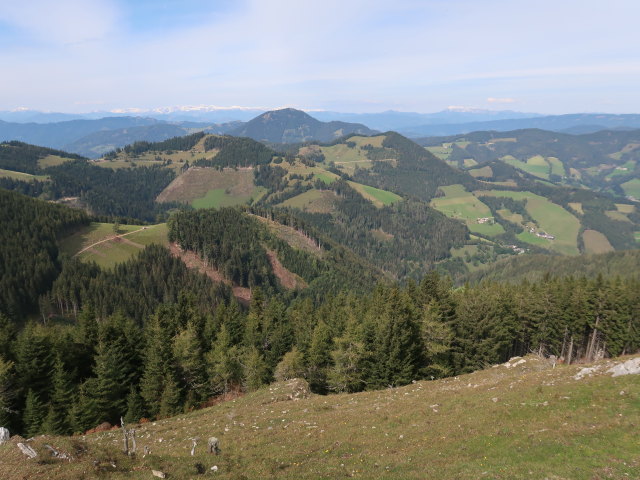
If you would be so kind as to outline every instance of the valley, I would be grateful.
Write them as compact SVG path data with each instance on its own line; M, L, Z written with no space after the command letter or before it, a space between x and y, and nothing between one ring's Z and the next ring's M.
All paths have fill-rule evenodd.
M546 152L527 157L461 158L459 150L473 151L473 140L461 140L425 148L394 132L285 144L195 131L189 135L119 147L96 160L14 141L0 147L2 220L3 272L0 297L0 422L19 435L0 447L2 476L24 461L14 443L25 438L43 459L45 443L74 456L62 466L57 459L28 463L24 471L38 479L95 476L146 478L154 469L180 479L216 466L220 478L264 477L309 478L344 476L367 478L405 478L432 472L446 478L519 478L530 475L585 476L603 471L635 475L638 463L628 431L636 402L635 377L612 378L602 372L640 350L637 319L640 218L635 200L593 186L589 171ZM119 451L122 431L91 432L100 423L116 424L121 417L137 431L139 448L151 447L149 455L125 456ZM290 126L288 111L259 119L271 136ZM207 456L200 440L192 457L193 438L220 437L222 456ZM635 177L608 174L611 181L633 191ZM590 461L578 467L567 461L589 450ZM594 361L596 375L577 380L576 375ZM515 134L492 143L518 146ZM604 440L611 446L605 453L595 448ZM615 412L603 406L616 401ZM262 135L254 122L251 134Z

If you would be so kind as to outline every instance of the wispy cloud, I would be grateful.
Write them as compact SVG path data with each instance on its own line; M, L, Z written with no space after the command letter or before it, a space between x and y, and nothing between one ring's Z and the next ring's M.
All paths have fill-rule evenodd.
M160 3L127 3L134 0L58 0L54 9L48 0L25 0L21 2L0 2L0 23L12 27L5 30L19 32L6 43L0 27L0 64L12 66L3 69L0 110L27 104L33 108L69 110L75 101L88 102L100 97L105 109L139 108L147 110L164 105L294 105L310 109L355 110L368 111L392 108L419 111L440 110L449 105L502 105L516 98L518 107L529 111L598 110L606 98L607 110L640 111L640 95L628 101L640 82L640 32L635 24L640 14L640 1L616 0L605 5L595 0L539 0L534 7L529 0L424 0L349 0L307 0L299 3L288 0L242 0L226 2L164 1ZM181 19L163 29L173 17Z

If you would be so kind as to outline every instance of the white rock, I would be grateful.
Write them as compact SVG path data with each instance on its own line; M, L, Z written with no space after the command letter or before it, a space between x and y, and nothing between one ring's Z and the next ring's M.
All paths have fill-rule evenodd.
M640 357L637 357L618 364L607 370L607 373L611 373L613 377L621 376L625 375L634 374L640 374Z
M10 433L8 429L4 427L0 427L0 445L1 445L7 442L10 438Z
M214 472L217 472L218 470L218 466L215 465L211 467L210 470Z

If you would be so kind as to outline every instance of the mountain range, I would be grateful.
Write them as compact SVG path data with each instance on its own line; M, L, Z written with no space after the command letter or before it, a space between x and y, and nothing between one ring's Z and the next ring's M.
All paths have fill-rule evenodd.
M0 112L0 141L16 140L80 154L92 158L97 158L110 151L138 141L160 141L198 131L209 133L243 136L270 143L298 143L308 141L328 142L353 133L370 135L377 131L397 131L411 138L462 134L474 131L502 131L533 128L576 134L596 132L602 130L640 128L640 115L578 114L551 116L508 111L495 112L485 110L451 109L431 114L389 111L380 113L358 114L331 112L315 112L311 115L299 110L288 108L262 113L256 110L141 112L146 116L115 116L104 112L82 115L90 118L77 118L71 114L46 113L33 111ZM99 115L108 115L101 118L93 118Z

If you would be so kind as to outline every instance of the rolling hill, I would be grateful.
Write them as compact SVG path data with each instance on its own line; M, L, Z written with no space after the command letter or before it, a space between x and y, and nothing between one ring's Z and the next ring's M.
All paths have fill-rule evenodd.
M490 162L501 161L542 180L564 185L584 186L601 191L607 191L619 196L632 196L628 187L625 189L624 183L639 176L640 144L640 130L620 131L602 131L590 134L575 135L532 129L501 132L476 132L448 137L425 138L417 142L450 164L467 169L476 177L492 179L494 175L481 169Z

